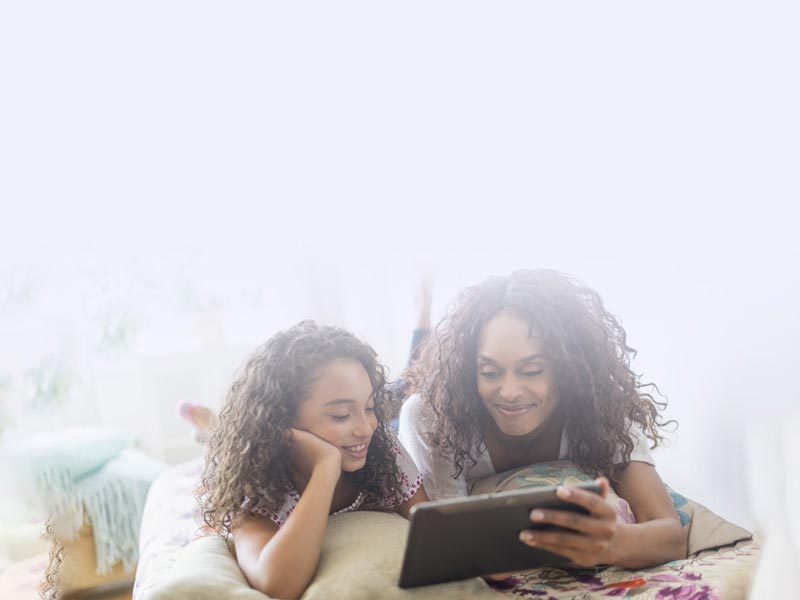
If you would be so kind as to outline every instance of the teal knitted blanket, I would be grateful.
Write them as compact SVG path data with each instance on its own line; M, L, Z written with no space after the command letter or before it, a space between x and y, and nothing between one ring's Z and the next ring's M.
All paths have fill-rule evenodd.
M93 529L97 561L97 575L107 574L116 563L121 562L126 571L134 570L138 560L138 533L145 500L151 483L167 466L134 449L121 449L126 443L111 449L99 465L87 471L84 464L77 466L76 453L65 450L51 439L47 454L36 447L32 450L26 443L15 448L17 467L25 466L27 479L32 483L57 537L64 541L76 539L87 518ZM76 446L70 438L65 446Z
M126 571L132 571L138 562L138 534L146 497L151 483L166 466L135 450L129 449L110 461L97 472L80 480L70 489L64 489L60 495L63 507L69 507L62 512L60 521L67 525L64 539L74 539L83 525L84 515L93 527L97 561L97 574L106 574L116 562L121 562Z

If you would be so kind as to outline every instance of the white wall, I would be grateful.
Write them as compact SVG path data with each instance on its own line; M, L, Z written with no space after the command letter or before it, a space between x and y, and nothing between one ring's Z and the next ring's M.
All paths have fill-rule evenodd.
M177 314L166 291L148 309L132 354L98 362L81 353L83 395L74 401L108 421L135 423L152 447L177 459L186 451L173 405L181 395L215 402L231 369L254 343L276 328L307 315L348 325L372 341L395 371L402 365L414 319L413 298L419 261L436 270L435 313L463 286L519 266L550 266L572 272L600 290L641 352L636 364L670 396L669 414L682 422L673 447L656 455L667 482L746 525L749 519L740 475L741 437L752 420L779 417L798 398L792 378L798 327L798 148L797 7L784 2L567 5L459 3L214 4L145 2L5 3L0 9L0 273L5 281L27 282L42 308L31 326L8 301L1 303L0 357L17 372L26 370L28 350L86 346L88 313L108 303L80 274L98 267L119 299L152 298L139 288L124 289L132 271L165 282L177 271L209 298L226 290L261 290L261 310L242 297L230 298L223 316L212 308ZM189 257L197 259L192 271L169 270ZM77 419L74 412L48 417L61 422ZM186 390L181 383L198 366Z

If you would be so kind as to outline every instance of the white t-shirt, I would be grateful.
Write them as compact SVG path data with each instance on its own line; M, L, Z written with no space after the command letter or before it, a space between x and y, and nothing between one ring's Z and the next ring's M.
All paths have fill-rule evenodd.
M469 487L474 482L496 474L488 450L484 447L482 453L478 448L476 443L470 452L478 461L473 465L468 459L459 477L453 477L454 463L451 457L442 456L439 452L429 446L426 435L432 431L435 418L433 410L428 403L423 402L419 394L414 394L406 400L401 409L399 429L399 438L415 462L424 481L424 487L430 499L442 499L469 495ZM639 461L654 465L647 438L639 427L630 427L634 445L630 458L631 461ZM562 433L559 455L560 460L571 458L567 436Z

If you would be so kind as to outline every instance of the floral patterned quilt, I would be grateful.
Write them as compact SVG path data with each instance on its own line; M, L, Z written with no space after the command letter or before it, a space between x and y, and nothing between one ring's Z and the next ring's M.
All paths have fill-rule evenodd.
M567 571L551 568L533 570L518 574L492 586L510 598L527 598L539 600L597 600L605 598L635 598L639 600L736 600L746 597L746 586L759 555L760 547L758 542L750 540L716 550L703 552L691 558L648 569L632 571L611 567L598 570ZM139 541L140 558L134 590L133 599L141 598L145 591L157 585L175 561L180 551L189 541L204 534L201 530L193 492L199 480L202 465L199 459L166 470L153 484L145 507Z
M714 551L707 551L685 560L675 561L656 567L633 571L612 567L597 570L567 571L551 568L538 569L518 574L504 581L493 584L494 588L514 598L530 598L544 600L556 600L569 599L592 600L604 598L635 598L639 600L732 600L746 597L746 588L758 558L760 550L758 543L752 540L742 542Z

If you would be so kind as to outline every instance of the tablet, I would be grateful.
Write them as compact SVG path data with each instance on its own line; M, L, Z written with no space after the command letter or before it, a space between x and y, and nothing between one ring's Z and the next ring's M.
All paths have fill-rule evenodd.
M551 525L536 524L530 521L530 511L535 508L558 509L588 514L587 510L574 504L563 501L556 496L557 486L551 486L480 495L469 497L420 503L411 508L409 531L399 585L404 588L446 582L487 574L519 571L542 566L566 567L571 563L568 559L541 549L528 546L519 540L519 533L525 529L564 529ZM599 494L601 489L595 481L573 486Z

